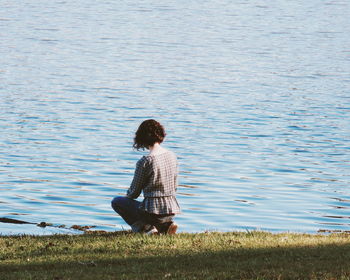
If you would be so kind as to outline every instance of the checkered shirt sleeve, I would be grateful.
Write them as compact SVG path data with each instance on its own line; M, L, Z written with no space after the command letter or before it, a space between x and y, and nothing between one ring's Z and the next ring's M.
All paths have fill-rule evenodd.
M134 199L138 197L139 197L143 188L146 184L148 180L149 176L149 165L146 157L143 157L137 162L133 180L130 187L127 192L127 196L130 198Z

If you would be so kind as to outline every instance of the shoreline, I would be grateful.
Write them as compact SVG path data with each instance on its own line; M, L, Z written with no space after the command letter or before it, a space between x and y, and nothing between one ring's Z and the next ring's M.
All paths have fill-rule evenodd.
M83 234L89 232L95 232L112 233L117 231L94 230L92 229L98 226L90 225L76 225L67 226L63 224L56 224L44 222L36 223L22 220L3 217L0 217L0 223L22 225L30 225L38 227L44 229L48 228L51 229L55 229L66 230L71 231L71 234ZM258 231L269 232L273 234L284 233L308 234L333 233L349 233L350 235L350 230L340 230L320 229L316 232L304 232L282 231L278 231L274 232L270 231L256 229L252 231ZM207 230L209 231L195 232L181 232L184 233L188 233L192 234L210 232L222 232L218 230ZM234 230L230 231L222 231L225 232L244 232L249 230L241 231ZM0 231L0 236L11 236L11 234L3 235ZM26 233L22 235L32 235L32 234L26 234ZM43 236L41 235L37 235L33 234L35 236ZM54 231L52 234L56 234ZM58 231L57 234L61 234ZM65 234L70 234L68 232ZM48 233L44 235L49 235Z
M39 236L62 235L77 235L99 233L110 234L116 232L129 232L129 230L116 230L114 231L96 230L93 229L97 227L93 225L75 225L67 226L63 224L56 224L44 222L36 223L15 219L10 218L0 217L0 224L11 224L19 226L29 226L33 227L33 233L23 233L19 232L14 234L9 233L9 234L0 232L0 236ZM350 230L340 230L320 229L316 232L309 232L279 231L275 231L275 232L257 229L252 231L260 231L269 233L274 234L281 234L285 233L300 234L319 235L317 234L330 234L339 233L350 234ZM225 233L228 232L249 232L252 230L248 230L243 231L239 231L235 230L229 231L209 230L197 232L181 232L179 233L196 234L211 232ZM39 231L41 228L43 231L39 233Z

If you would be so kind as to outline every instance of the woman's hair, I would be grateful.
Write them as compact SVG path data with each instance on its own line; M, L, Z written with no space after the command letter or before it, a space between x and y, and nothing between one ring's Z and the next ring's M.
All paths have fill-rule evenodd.
M144 121L140 124L140 125L135 134L133 147L137 149L137 150L141 149L148 148L156 143L162 143L166 135L164 128L160 123L153 119L149 119Z

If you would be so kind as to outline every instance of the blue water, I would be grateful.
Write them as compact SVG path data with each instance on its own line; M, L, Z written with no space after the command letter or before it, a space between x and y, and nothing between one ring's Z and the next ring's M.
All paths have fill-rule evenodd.
M34 223L47 222L57 226L90 225L99 230L114 231L129 227L110 209L110 201L114 196L124 194L130 184L136 162L144 153L131 150L133 133L142 120L153 117L163 123L168 133L164 146L178 154L180 165L178 197L183 213L176 218L182 232L197 232L207 230L253 230L315 232L322 230L350 230L350 24L350 3L345 0L275 1L269 4L258 1L128 1L10 1L2 0L0 13L0 216ZM43 234L68 231L60 228L0 223L0 234L21 233Z

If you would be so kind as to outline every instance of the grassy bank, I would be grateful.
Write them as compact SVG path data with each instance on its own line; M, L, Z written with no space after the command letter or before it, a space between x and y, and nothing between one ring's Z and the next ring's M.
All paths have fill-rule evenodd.
M0 237L0 279L137 279L350 279L350 234L317 235L295 234L273 234L264 232L180 234L173 236L148 236L119 232L114 233L97 233L74 236L65 235L45 236L36 236Z

